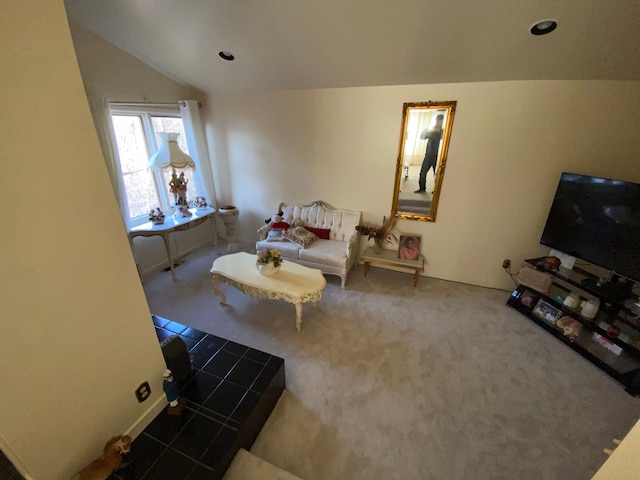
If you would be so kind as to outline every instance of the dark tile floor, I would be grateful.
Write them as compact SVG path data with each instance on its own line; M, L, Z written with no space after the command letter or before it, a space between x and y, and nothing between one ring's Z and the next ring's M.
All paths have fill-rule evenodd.
M23 478L15 468L8 458L0 450L0 479L5 480L24 480Z
M156 332L161 343L176 334L185 344L191 364L191 374L178 382L182 396L188 400L182 416L171 416L164 409L134 441L128 459L129 465L111 475L108 480L218 480L222 477L239 448L249 449L269 416L285 387L284 360L266 353L154 316ZM0 451L0 480L24 480L6 457Z
M163 342L173 335L179 335L186 345L193 369L188 377L179 381L181 396L187 399L187 406L181 416L169 415L164 409L134 441L129 455L130 465L114 473L108 480L209 480L221 478L239 448L249 449L272 410L285 387L284 360L266 353L185 326L154 315L153 319L159 340Z

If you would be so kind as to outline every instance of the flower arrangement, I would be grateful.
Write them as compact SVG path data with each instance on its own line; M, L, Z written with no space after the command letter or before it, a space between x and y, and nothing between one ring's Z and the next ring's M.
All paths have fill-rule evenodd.
M274 267L279 267L283 263L283 259L282 259L279 251L275 249L265 249L257 251L257 264L266 264L273 263Z
M149 217L148 217L151 222L158 225L164 223L165 217L165 216L161 209L159 207L150 210Z
M391 244L398 242L398 238L394 234L390 233L395 222L393 218L391 218L387 221L386 217L383 217L383 223L382 227L362 226L356 226L356 230L364 235L367 235L369 240L373 238L377 246L381 246L383 242Z

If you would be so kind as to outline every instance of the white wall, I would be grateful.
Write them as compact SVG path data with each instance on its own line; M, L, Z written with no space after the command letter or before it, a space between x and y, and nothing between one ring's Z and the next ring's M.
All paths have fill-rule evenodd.
M217 191L222 202L233 203L240 209L239 232L241 239L252 242L263 219L274 214L279 201L302 202L323 199L338 207L364 211L364 222L380 224L390 212L403 102L456 99L457 105L446 171L436 223L400 221L397 229L423 235L423 252L427 260L426 276L498 288L512 289L513 283L501 268L503 258L510 258L516 271L521 261L549 252L538 243L561 171L567 171L606 176L640 182L640 171L637 167L640 139L637 130L640 119L640 82L568 81L524 81L333 89L213 96L208 116L210 143L216 147L212 158Z
M75 57L62 1L41 1L4 8L0 20L0 86L2 113L0 151L4 184L0 192L4 226L0 237L2 256L1 321L3 343L0 352L0 447L28 479L66 479L102 452L103 445L111 436L145 426L146 419L166 403L161 384L164 362L99 147ZM151 382L152 398L139 405L133 391L145 380Z

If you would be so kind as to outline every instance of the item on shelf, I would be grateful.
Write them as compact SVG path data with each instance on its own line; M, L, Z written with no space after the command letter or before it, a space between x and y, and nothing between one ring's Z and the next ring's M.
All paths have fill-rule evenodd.
M536 265L546 270L558 271L561 265L561 259L555 256L548 256L542 258Z
M564 305L569 308L576 309L580 304L580 296L575 292L570 292L565 298L563 302Z
M522 264L517 280L519 284L529 287L543 294L548 294L550 288L553 283L554 277L552 274L540 271L536 269L531 265L527 263Z
M582 329L582 324L575 319L569 316L564 316L557 321L557 326L562 329L565 336L572 340L579 336Z
M536 305L533 311L534 314L539 317L554 325L556 325L558 319L562 313L561 311L553 306L542 299L540 299Z
M583 300L580 304L581 310L581 315L586 318L591 319L595 318L598 312L600 304L600 301L596 299Z
M620 355L623 351L622 347L607 339L601 335L594 331L593 336L595 341L616 355Z
M607 329L607 335L611 338L616 338L620 336L621 330L619 326L614 324L615 325L610 325Z

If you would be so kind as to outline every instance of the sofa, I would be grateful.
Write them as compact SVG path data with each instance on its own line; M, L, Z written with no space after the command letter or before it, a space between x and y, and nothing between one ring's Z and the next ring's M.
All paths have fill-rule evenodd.
M289 226L282 235L269 235L279 230L273 229L273 223L262 226L258 231L259 240L256 244L256 250L277 249L285 261L292 261L301 265L321 270L323 274L337 275L341 277L341 285L344 290L349 272L357 260L359 233L356 229L362 218L362 212L339 209L319 200L306 205L281 202L278 208L279 217L276 227L282 227L283 222ZM304 229L302 240L295 234Z

